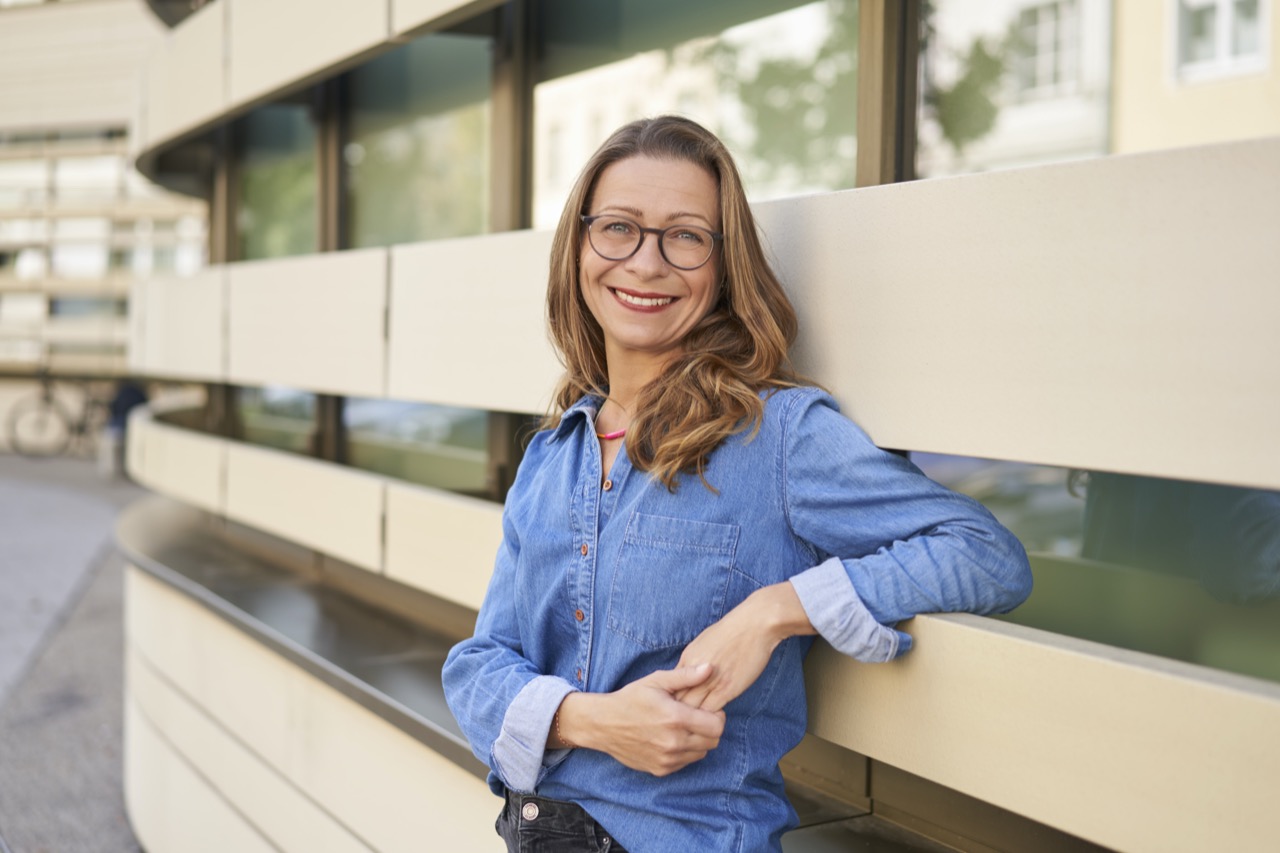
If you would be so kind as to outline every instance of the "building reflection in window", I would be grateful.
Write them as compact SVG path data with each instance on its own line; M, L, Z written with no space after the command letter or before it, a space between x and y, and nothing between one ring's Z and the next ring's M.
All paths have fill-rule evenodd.
M933 479L980 500L1022 540L1032 558L1037 583L1029 602L1004 618L1032 627L1280 682L1280 494L1274 491L1104 472L1087 472L1009 462L915 453L911 457Z
M238 157L238 204L236 215L240 260L250 260L311 253L317 251L317 175L316 132L309 104L281 102L264 106L248 114L240 123Z
M488 230L490 108L492 29L478 33L457 31L421 37L356 69L346 78L347 110L343 155L348 201L348 246L358 248L476 234ZM490 20L487 15L470 25L471 29Z
M533 218L535 227L553 227L576 174L609 131L632 119L669 112L688 115L719 134L733 151L752 201L854 186L858 3L854 0L821 0L807 3L784 0L703 4L662 0L558 0L537 5L539 39L534 106Z
M246 441L306 455L312 455L316 425L316 394L283 386L240 387L237 397L237 411L242 437Z
M344 407L344 419L348 444L347 459L352 466L416 483L478 496L487 495L488 454L488 412L481 410L391 400L347 398Z
M916 172L925 177L1034 165L1103 155L1109 152L1109 112L1111 104L1111 0L1056 0L1049 2L1013 0L967 3L960 0L936 0L929 5L923 22Z

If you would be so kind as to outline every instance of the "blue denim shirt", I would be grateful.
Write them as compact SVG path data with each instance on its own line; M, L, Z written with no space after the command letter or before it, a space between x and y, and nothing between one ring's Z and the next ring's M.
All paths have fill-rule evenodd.
M630 851L779 851L781 835L796 822L777 763L805 734L807 713L802 664L812 638L798 636L781 644L756 683L726 707L726 726L719 746L700 761L662 779L626 767L601 751L545 749L553 714L569 691L611 692L656 670L674 668L685 646L757 588L790 580L817 632L837 649L864 661L888 661L910 648L910 637L888 626L919 613L944 611L999 612L1013 608L1030 593L1030 573L1023 547L981 505L931 482L907 460L879 449L817 388L779 390L767 398L760 432L731 437L712 453L704 475L719 493L708 490L695 475L682 477L674 494L630 463L623 446L604 486L593 418L601 401L587 397L565 413L557 428L538 433L526 453L504 511L504 538L473 637L454 647L444 665L446 698L477 756L491 768L490 785L579 803Z

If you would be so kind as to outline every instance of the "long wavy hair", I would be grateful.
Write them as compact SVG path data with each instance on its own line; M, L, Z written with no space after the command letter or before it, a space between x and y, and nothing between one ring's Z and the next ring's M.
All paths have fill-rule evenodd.
M695 473L714 491L703 474L710 454L727 437L750 430L753 437L763 418L762 390L803 384L791 367L788 354L798 332L795 312L765 256L737 169L723 142L699 124L679 116L662 116L632 122L615 131L592 156L577 180L563 210L552 244L547 302L550 335L566 370L559 383L545 424L554 425L562 413L586 393L608 397L608 379L604 335L584 300L578 276L585 231L579 216L588 213L599 176L610 164L636 156L689 162L705 169L717 182L724 239L714 259L720 292L712 310L684 337L682 352L672 357L663 374L643 388L633 408L626 451L634 466L650 473L674 492L680 473Z

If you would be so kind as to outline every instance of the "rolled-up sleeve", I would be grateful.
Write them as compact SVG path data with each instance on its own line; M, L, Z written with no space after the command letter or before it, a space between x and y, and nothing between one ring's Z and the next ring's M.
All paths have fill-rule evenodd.
M575 689L565 679L543 674L523 655L515 599L518 538L508 516L504 515L504 538L495 563L495 568L478 617L474 636L453 647L443 666L443 679L446 701L475 753L510 790L531 793L548 770L568 755L568 750L546 750L546 743L553 717L564 697Z
M819 563L791 579L814 629L837 649L865 661L885 661L910 649L910 637L889 627L918 613L959 611L986 614L1010 611L1031 593L1031 573L1022 544L978 502L933 482L907 460L877 448L857 425L841 415L825 393L798 394L788 415L779 465L783 502L792 532L815 552Z

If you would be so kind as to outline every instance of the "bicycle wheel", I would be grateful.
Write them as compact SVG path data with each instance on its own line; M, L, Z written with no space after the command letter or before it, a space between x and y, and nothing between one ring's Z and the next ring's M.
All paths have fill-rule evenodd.
M66 451L72 437L71 420L63 407L55 401L38 398L29 398L16 402L10 411L8 421L8 436L11 447L19 454L32 457L56 456Z

